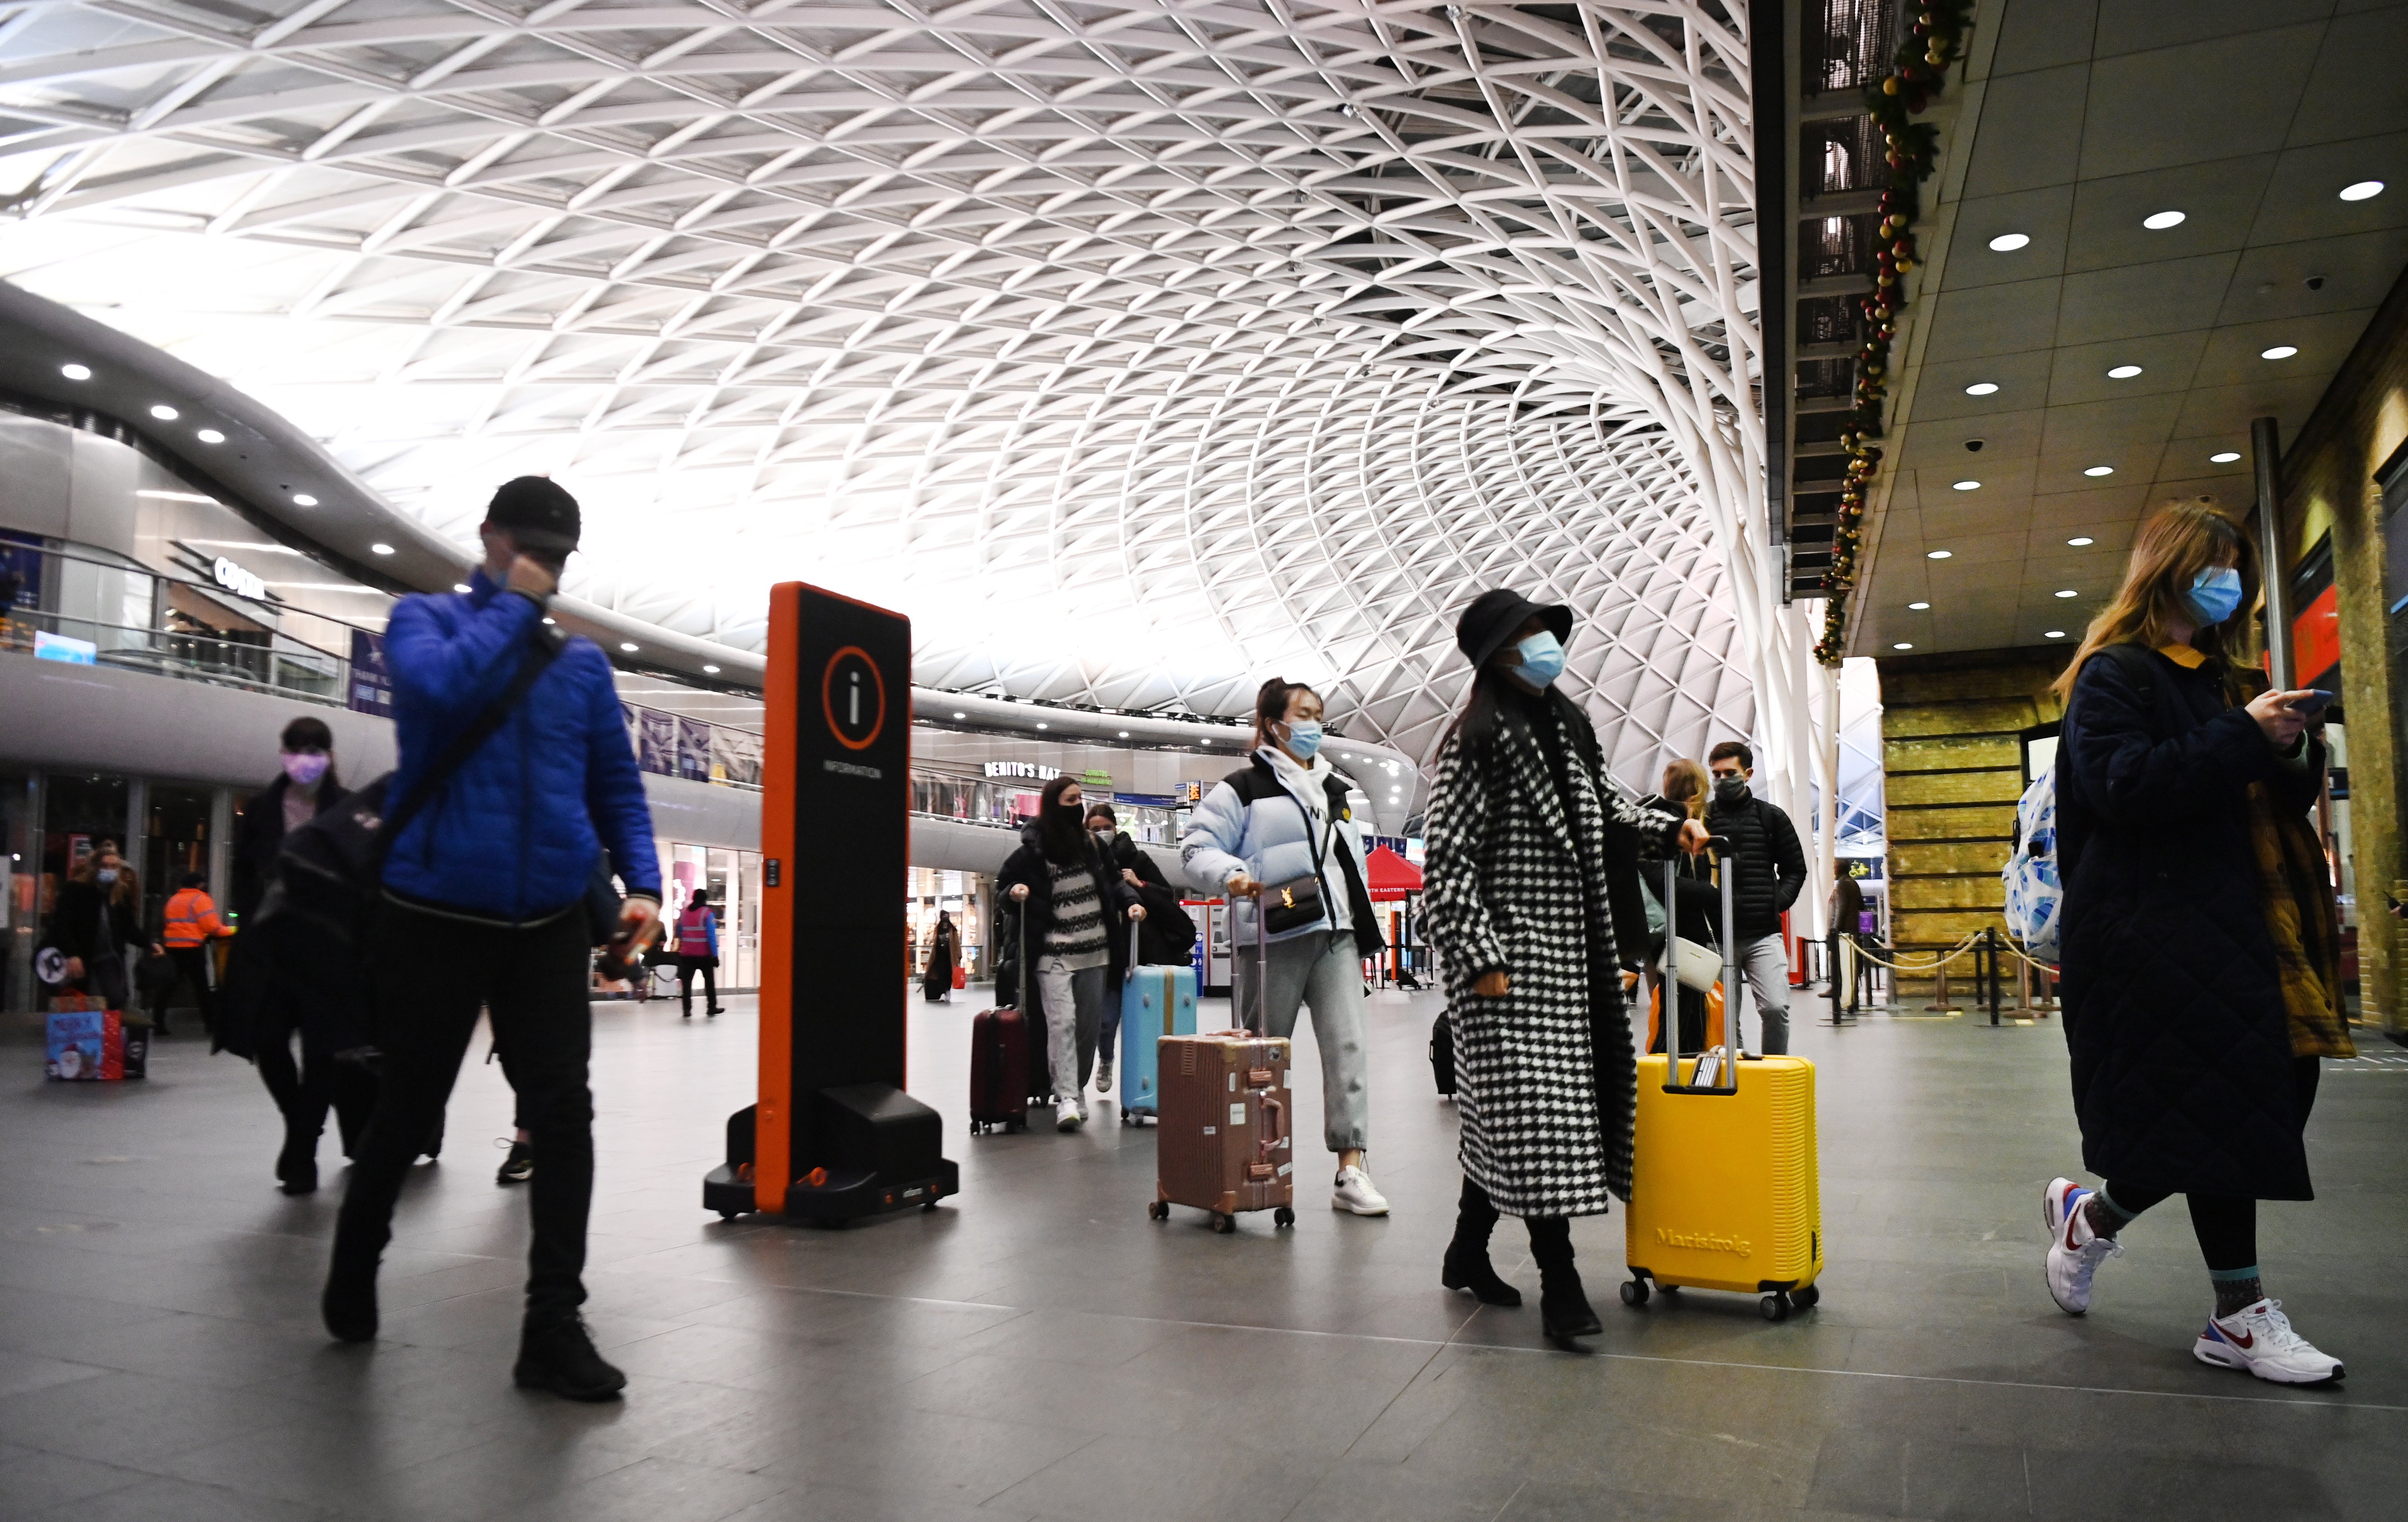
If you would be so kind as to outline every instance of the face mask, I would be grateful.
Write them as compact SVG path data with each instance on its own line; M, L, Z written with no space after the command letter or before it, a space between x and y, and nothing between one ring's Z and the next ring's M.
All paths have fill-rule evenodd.
M96 870L96 880L103 884L114 884L119 879L119 873L117 869L102 868Z
M1304 762L1312 761L1320 747L1323 737L1322 725L1317 719L1297 719L1287 725L1289 735L1285 747L1294 755Z
M304 787L314 786L328 770L331 759L327 754L321 752L288 753L282 754L281 762L284 773L292 781Z
M1717 800L1726 804L1735 804L1743 801L1747 795L1748 786L1745 778L1737 775L1716 778L1714 789Z
M1057 815L1075 824L1083 821L1084 812L1082 803L1057 804Z
M1541 689L1548 687L1561 675L1566 663L1566 654L1561 644L1551 632L1541 632L1519 642L1515 647L1520 673L1525 680Z
M1100 839L1109 841L1116 835L1117 832L1113 826L1107 824L1093 826L1093 832Z
M2242 584L2238 570L2227 567L2200 572L2194 578L2188 600L2192 609L2203 624L2212 625L2223 622L2237 611L2242 598Z

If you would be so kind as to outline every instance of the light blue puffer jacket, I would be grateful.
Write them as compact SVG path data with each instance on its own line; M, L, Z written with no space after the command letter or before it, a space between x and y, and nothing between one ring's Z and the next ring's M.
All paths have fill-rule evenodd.
M408 898L512 922L539 918L580 900L602 848L629 893L659 898L660 875L645 793L606 655L589 640L573 637L519 701L509 718L475 750L394 842L385 864L384 885ZM396 801L515 674L542 616L534 602L501 590L479 569L467 593L408 596L394 606L385 636L385 659L393 679L399 762L387 791Z
M1312 874L1315 865L1308 834L1310 811L1295 789L1322 785L1326 799L1335 773L1317 759L1308 783L1274 764L1268 747L1254 751L1246 799L1226 777L1213 788L1193 812L1182 844L1182 869L1193 886L1216 895L1240 872L1261 883L1275 883ZM1345 804L1342 784L1328 804L1334 841L1323 861L1325 915L1319 922L1270 935L1275 942L1319 932L1351 929L1349 884L1338 862L1339 852L1352 860L1356 882L1369 882L1361 834ZM1231 902L1231 945L1240 951L1254 944L1254 901L1243 898Z

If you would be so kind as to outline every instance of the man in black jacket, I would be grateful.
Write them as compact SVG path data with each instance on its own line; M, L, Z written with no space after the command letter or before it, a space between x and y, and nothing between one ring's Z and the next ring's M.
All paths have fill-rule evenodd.
M1713 747L1708 760L1714 789L1706 822L1712 832L1733 842L1727 857L1738 868L1732 906L1741 963L1762 1029L1760 1045L1764 1055L1784 1055L1788 1048L1788 960L1781 935L1781 917L1797 899L1807 878L1806 863L1794 824L1781 808L1749 793L1754 757L1748 745L1728 740Z

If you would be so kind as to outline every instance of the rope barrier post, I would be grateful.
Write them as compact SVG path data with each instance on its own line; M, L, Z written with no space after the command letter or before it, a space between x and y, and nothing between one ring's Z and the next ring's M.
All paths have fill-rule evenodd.
M1999 944L1996 927L1985 927L1983 946L1988 956L1986 975L1982 972L1978 957L1976 976L1983 981L1977 985L1977 996L1985 989L1990 1024L1997 1027L2000 1022L2000 973Z
M1828 948L1827 983L1830 1006L1830 1020L1835 1027L1842 1023L1842 1013L1841 989L1842 976L1840 948L1840 932L1835 925L1828 934Z

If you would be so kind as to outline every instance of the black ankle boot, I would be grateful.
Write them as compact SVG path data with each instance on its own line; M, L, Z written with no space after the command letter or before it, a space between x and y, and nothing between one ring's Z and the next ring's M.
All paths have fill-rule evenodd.
M351 1343L373 1342L378 1330L379 1317L376 1280L379 1266L376 1258L342 1252L339 1243L322 1298L322 1316L328 1331L338 1340Z
M576 1401L597 1401L615 1398L627 1383L624 1373L599 1356L580 1318L572 1317L541 1325L530 1322L523 1329L520 1356L514 1368L514 1381L520 1387L543 1389Z
M1451 1290L1469 1290L1482 1303L1516 1308L1524 1302L1520 1291L1496 1274L1488 1254L1489 1240L1499 1214L1481 1185L1466 1176L1460 1196L1455 1236L1445 1253L1441 1273L1442 1286Z
M1577 1350L1576 1338L1599 1334L1603 1328L1588 1300L1575 1264L1568 1220L1562 1217L1533 1217L1527 1221L1533 1254L1541 1271L1541 1305L1543 1333L1550 1342L1566 1350Z
M316 1158L318 1137L314 1135L305 1137L289 1133L276 1165L276 1175L282 1192L293 1197L314 1192L318 1187Z

